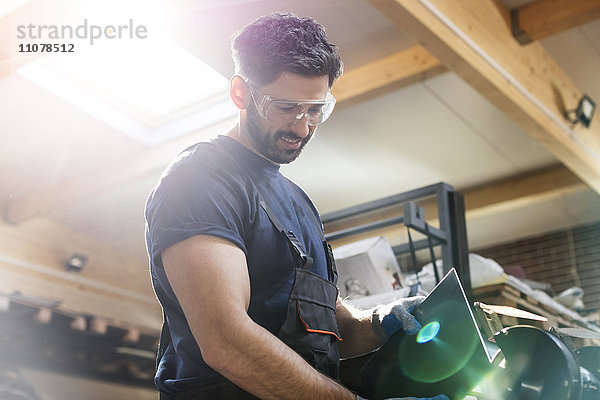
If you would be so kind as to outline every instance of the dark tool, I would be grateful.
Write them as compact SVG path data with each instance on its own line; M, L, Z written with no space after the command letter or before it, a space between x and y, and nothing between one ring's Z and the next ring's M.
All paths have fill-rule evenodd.
M412 312L423 327L418 336L408 335L401 331L393 335L373 356L364 366L361 372L361 376L365 393L369 398L384 398L410 396L428 397L443 393L457 399L464 397L477 385L480 376L490 369L492 357L485 345L457 276L456 272L453 268L441 281L421 304Z
M584 365L565 343L558 337L549 332L530 326L514 326L504 329L495 335L496 343L500 346L505 362L502 367L495 371L494 380L498 398L505 400L585 400L600 399L600 390L598 377ZM584 351L585 355L581 355L581 361L589 360L591 369L594 356L598 358L600 348L592 346L589 350ZM596 374L598 364L596 359Z
M409 396L426 397L442 393L448 395L454 400L461 400L467 395L483 400L600 400L600 346L591 346L575 349L568 333L576 337L595 338L597 333L589 330L561 328L547 331L531 326L516 326L491 330L494 343L484 339L455 271L451 270L420 305L412 312L423 327L417 336L406 334L402 331L396 332L365 364L361 371L363 394L372 399L380 399ZM494 315L499 312L519 317L540 320L545 318L520 310L490 306L478 304L479 308Z

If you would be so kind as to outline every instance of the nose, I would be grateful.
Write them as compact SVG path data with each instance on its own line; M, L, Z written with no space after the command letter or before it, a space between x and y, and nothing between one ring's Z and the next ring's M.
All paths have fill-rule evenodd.
M305 112L297 115L295 120L291 126L291 130L299 137L303 139L310 134L310 128L308 124L308 114Z

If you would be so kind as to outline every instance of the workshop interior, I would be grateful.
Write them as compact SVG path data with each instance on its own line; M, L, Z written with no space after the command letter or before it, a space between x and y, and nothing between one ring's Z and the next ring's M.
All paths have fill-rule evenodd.
M337 101L332 115L318 130L298 160L280 170L308 193L319 211L337 265L339 296L363 310L414 294L427 297L413 312L422 327L418 335L396 334L375 352L340 361L340 381L368 399L446 394L453 400L600 400L600 123L596 106L600 98L600 0L119 0L3 0L0 4L0 264L0 399L52 400L89 399L155 399L154 366L163 315L151 286L144 237L144 203L169 161L190 145L222 135L236 123L237 113L228 95L229 80L234 72L229 39L241 27L260 16L279 10L312 17L325 26L330 41L338 45L345 71L331 90Z

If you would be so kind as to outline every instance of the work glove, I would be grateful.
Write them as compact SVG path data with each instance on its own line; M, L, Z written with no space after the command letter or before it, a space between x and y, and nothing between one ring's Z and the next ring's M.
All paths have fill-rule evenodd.
M394 333L401 329L408 334L413 335L417 335L422 326L410 312L426 298L422 296L416 296L414 297L402 298L386 305L379 306L373 311L372 318L372 328L375 334L384 342Z
M445 395L436 395L435 397L431 398L418 398L414 397L394 398L389 398L385 400L450 400L450 398ZM356 400L368 400L358 395L357 394Z

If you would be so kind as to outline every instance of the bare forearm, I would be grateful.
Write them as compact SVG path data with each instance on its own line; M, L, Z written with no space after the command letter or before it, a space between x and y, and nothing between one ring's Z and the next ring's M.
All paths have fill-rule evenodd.
M355 395L331 379L320 373L313 368L296 353L279 340L268 331L248 320L243 323L236 332L244 333L223 338L227 343L214 343L220 349L217 355L213 353L207 362L214 368L228 379L244 389L262 399L342 399L355 400Z
M338 324L343 340L340 345L340 353L342 358L347 358L363 354L371 351L381 346L382 342L375 334L372 329L371 320L372 310L358 310L339 300L335 311Z

